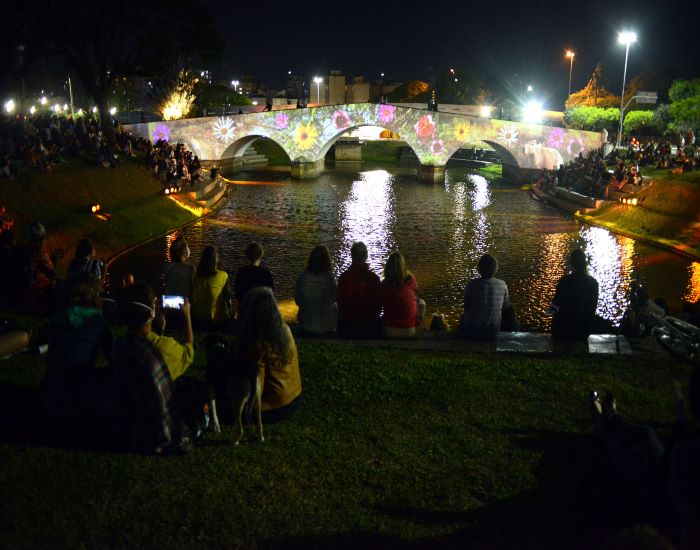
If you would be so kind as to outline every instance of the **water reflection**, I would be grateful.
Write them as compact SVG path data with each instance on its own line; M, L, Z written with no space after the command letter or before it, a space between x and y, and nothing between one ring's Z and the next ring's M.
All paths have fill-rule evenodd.
M400 248L419 283L420 293L428 305L427 313L442 311L454 327L461 313L462 293L467 280L475 276L477 260L485 251L496 255L500 265L498 276L506 281L524 329L546 329L551 319L546 314L557 280L567 272L566 258L575 247L584 248L590 260L590 272L599 281L601 298L598 313L617 322L626 307L630 279L640 275L653 296L663 296L676 308L681 299L694 300L700 298L700 265L612 234L603 229L579 226L564 214L538 202L507 183L489 181L464 169L448 169L445 186L417 184L414 174L404 174L402 169L380 167L343 173L328 171L314 181L291 181L286 173L254 172L236 174L236 184L251 180L255 185L234 185L228 204L214 216L137 248L110 265L107 286L113 292L119 288L123 274L129 272L159 288L162 284L163 267L171 241L180 234L187 238L191 249L190 262L196 265L204 247L210 244L218 246L224 269L232 276L246 261L242 252L253 239L265 247L264 261L275 277L275 292L289 319L295 312L293 300L295 282L312 247L323 242L329 247L339 274L350 262L349 249L353 241L361 240L369 246L369 264L379 274L390 250Z
M385 170L373 170L360 173L358 178L353 181L349 195L340 208L343 213L342 222L343 235L341 248L338 259L334 262L339 273L345 270L350 263L349 250L353 242L361 241L365 243L368 249L368 262L375 271L381 272L383 264L389 253L396 245L390 230L394 200L391 183L393 176Z

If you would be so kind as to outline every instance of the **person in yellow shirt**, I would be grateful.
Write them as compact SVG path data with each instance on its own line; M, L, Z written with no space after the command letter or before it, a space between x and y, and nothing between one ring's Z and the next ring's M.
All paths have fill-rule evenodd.
M194 360L193 333L190 311L191 307L189 302L186 298L181 308L184 328L183 339L183 344L174 338L162 335L165 325L165 318L162 313L154 319L155 330L148 333L146 337L158 350L161 354L173 381L182 375L192 364Z
M210 326L221 327L233 318L232 303L232 296L229 285L228 274L223 270L219 269L219 258L217 250L214 246L208 246L203 250L194 280L192 306L192 318L199 324L206 328Z

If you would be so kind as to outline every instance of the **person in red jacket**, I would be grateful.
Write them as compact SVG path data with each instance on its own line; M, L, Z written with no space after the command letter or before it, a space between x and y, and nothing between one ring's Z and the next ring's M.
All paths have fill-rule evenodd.
M403 256L400 252L396 251L391 253L385 265L384 272L384 279L381 284L381 299L383 310L382 326L384 335L391 338L414 338L419 336L420 328L425 312L425 302L418 298L418 288L415 277L407 270Z
M368 253L366 245L361 242L353 242L351 249L351 266L341 274L338 281L337 296L337 301L339 312L338 335L353 338L370 338L378 335L379 319L382 305L380 299L380 279L370 268L367 262Z

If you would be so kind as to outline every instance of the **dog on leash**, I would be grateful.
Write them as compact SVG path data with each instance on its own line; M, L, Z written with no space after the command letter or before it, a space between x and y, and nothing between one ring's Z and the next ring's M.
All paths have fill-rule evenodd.
M257 429L260 441L264 441L261 413L261 399L262 389L257 382L258 378L258 365L249 361L241 361L229 348L229 343L222 335L210 334L203 338L202 345L205 350L207 359L206 374L206 382L209 389L209 405L212 426L215 433L220 433L221 429L217 411L217 401L232 412L239 433L234 444L238 445L243 435L243 417L246 416L246 420L254 418L257 425Z

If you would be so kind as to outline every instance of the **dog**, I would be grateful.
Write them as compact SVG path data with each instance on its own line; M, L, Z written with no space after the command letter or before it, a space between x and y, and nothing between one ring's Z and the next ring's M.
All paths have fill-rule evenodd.
M243 416L246 415L246 422L251 418L255 419L258 434L260 441L264 441L263 429L261 415L261 403L262 387L257 383L259 366L254 362L240 360L229 348L229 344L226 338L217 334L209 334L203 338L202 343L206 353L207 363L205 376L209 392L209 406L212 427L215 433L220 433L221 429L217 411L217 402L222 403L231 411L237 427L238 433L235 445L239 444L243 435Z

